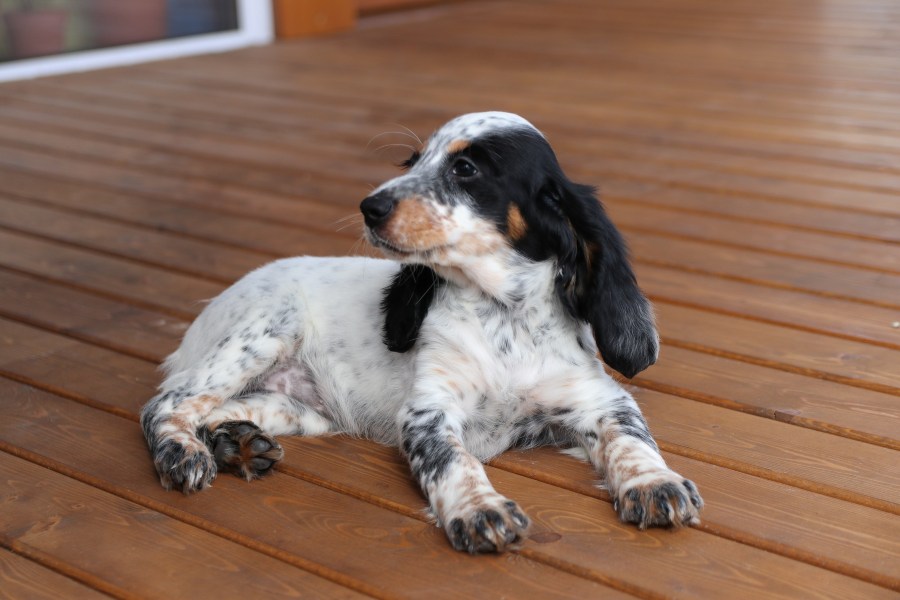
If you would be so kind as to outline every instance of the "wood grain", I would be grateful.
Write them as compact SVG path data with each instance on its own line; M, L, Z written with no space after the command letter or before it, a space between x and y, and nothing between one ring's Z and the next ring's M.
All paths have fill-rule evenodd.
M296 458L289 456L283 470L340 491L358 487L368 480L373 487L355 494L369 501L420 519L421 499L417 491L409 484L407 468L400 460L395 450L383 449L369 456L377 446L347 439L337 440L285 440L288 448L296 447ZM654 418L654 412L644 406L659 442L683 449L694 448L696 452L709 452L714 461L723 443L741 443L741 452L725 452L730 457L741 456L749 461L741 470L749 472L771 469L773 456L758 460L758 454L770 454L765 448L766 441L760 441L754 447L754 428L745 422L729 420L729 411L715 410L697 420L707 424L714 437L702 443L690 442L678 427ZM735 531L734 536L745 542L749 539L767 549L775 547L791 556L807 556L815 544L823 543L814 536L784 543L783 526L770 518L760 530L760 518L755 513L767 502L784 503L777 497L789 487L775 484L756 483L756 477L738 475L738 487L753 490L759 486L774 485L770 497L764 493L754 501L748 501L739 518L727 518L707 523L713 531ZM885 525L896 518L867 508L862 519L857 516L860 509L849 502L842 503L812 493L795 490L790 495L798 504L783 508L784 513L806 504L831 506L836 513L832 525L841 531L850 530L857 531L855 544L869 547L871 552L885 553L889 547L881 543ZM804 477L810 478L799 483L805 488L820 492L825 486L816 471L807 466L818 457L808 446L831 443L828 435L820 434L800 439L796 445L785 449L795 455L795 461L785 463L779 473L763 473L763 477L782 479ZM544 453L539 463L532 458L527 460L533 465L528 474L581 493L591 493L594 477L582 467L580 471L561 469L557 461ZM95 397L93 402L114 404L120 411L109 411L134 419L138 408L144 399L154 392L149 384L142 389L117 383L119 379L109 382L109 393ZM844 464L879 463L878 456L857 456L867 451L865 444L831 449L836 460L851 461ZM702 480L703 486L721 490L722 495L734 494L734 481L724 486L713 476ZM86 393L86 388L76 383L57 381L61 392L74 397ZM858 548L852 552L859 560L845 570L850 573L868 572L866 553L860 554ZM321 457L333 454L338 457L317 466L312 463L310 451ZM368 466L368 477L363 477L358 470L361 462L367 465L374 460L376 464ZM345 457L348 462L347 466L336 468L332 461ZM887 576L883 573L874 580L893 581L890 568ZM678 403L679 399L659 395L661 402ZM59 408L57 412L61 415L77 410L73 408ZM687 459L692 467L683 471L692 478L694 461ZM44 375L40 381L54 383L55 377ZM857 476L866 482L872 477L860 471ZM20 441L21 447L34 447L30 442ZM847 551L837 549L831 560ZM14 332L0 329L4 336L9 337ZM843 490L843 496L849 496L858 492ZM505 457L496 463L503 467L506 463ZM387 485L389 473L395 485ZM391 469L384 468L385 460L392 465ZM648 394L641 394L640 398L644 403ZM667 435L666 428L671 428L675 433ZM831 494L840 497L841 489ZM811 450L803 457L796 455ZM713 467L724 473L725 468ZM834 482L824 481L829 487ZM849 522L844 519L845 514L850 518ZM835 542L828 541L830 548Z
M13 547L27 553L33 549L67 564L91 585L114 594L134 598L146 595L205 594L232 595L236 588L248 594L329 598L359 598L364 596L310 574L160 514L5 453L0 455L0 477L2 481L3 510L0 519L0 531ZM116 544L108 544L110 536L117 540ZM127 590L140 590L139 594Z
M256 505L255 494L247 494L248 483L230 476L217 479L214 493L187 497L163 490L156 480L138 424L87 408L70 405L27 387L14 389L0 382L10 393L8 407L19 406L19 417L3 427L3 447L8 451L16 447L29 448L27 456L94 485L110 477L116 482L106 490L151 509L145 518L152 524L166 519L161 512L267 554L382 597L389 588L402 597L415 597L427 592L438 597L458 597L458 593L475 593L490 581L514 594L538 594L544 597L567 597L571 593L593 595L613 592L587 580L560 572L524 557L486 557L480 561L456 552L447 544L443 532L432 525L278 473L254 484L265 497L264 508ZM54 437L40 432L39 421L58 433ZM426 567L435 559L448 568L431 570ZM395 565L404 564L403 576L398 581ZM366 547L366 553L352 552L362 542ZM172 541L159 545L174 546L179 538L171 533ZM10 522L29 522L9 515ZM187 536L190 544L197 543L196 536ZM35 426L20 427L27 420Z
M5 549L0 549L0 579L3 583L3 587L0 591L0 598L12 600L19 598L29 598L37 600L56 600L63 597L68 598L103 599L109 597L90 587L77 582L52 570Z
M389 598L458 596L702 598L777 597L893 598L900 589L898 527L900 383L900 131L897 6L884 0L771 3L699 0L496 0L464 2L361 19L355 32L210 55L0 85L0 478L9 510L0 511L0 596L196 597L198 582L219 596L358 595ZM155 480L135 418L159 380L156 364L171 351L204 302L250 269L277 257L302 254L343 255L372 252L360 243L359 200L396 170L417 140L457 113L488 109L517 111L542 128L572 180L599 185L605 207L630 243L640 285L655 303L663 345L660 362L630 383L671 466L699 484L708 503L699 529L638 532L619 523L589 467L552 450L505 453L487 468L497 487L523 503L537 524L520 551L501 557L460 557L422 512L423 502L396 450L349 438L283 440L288 456L273 476L251 485L223 476L210 491L188 498L164 492Z

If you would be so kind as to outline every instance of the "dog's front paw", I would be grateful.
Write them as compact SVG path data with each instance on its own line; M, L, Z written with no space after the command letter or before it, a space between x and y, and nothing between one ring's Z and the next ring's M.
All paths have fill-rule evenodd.
M265 433L255 424L249 421L227 421L220 424L212 433L211 446L217 467L224 471L229 471L249 481L267 474L284 455L284 451L274 438Z
M614 500L614 508L623 521L637 524L641 530L649 526L676 527L700 524L699 512L703 505L703 501L694 483L671 471L664 471L650 481L629 487L627 484ZM642 475L640 479L645 479L649 475Z
M498 495L496 498L485 499L477 504L471 504L463 507L445 523L445 530L454 548L472 553L502 552L511 545L523 539L530 522L528 518L515 502Z
M186 494L201 490L210 485L215 478L217 473L216 465L208 449L200 442L186 444L173 440L164 440L155 451L154 461L162 486L168 490L179 489Z

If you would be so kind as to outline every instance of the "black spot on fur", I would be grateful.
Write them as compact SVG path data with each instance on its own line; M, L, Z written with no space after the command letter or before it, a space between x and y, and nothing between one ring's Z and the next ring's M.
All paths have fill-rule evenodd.
M413 476L424 489L429 483L441 480L449 466L457 458L457 450L448 442L444 414L439 410L427 410L413 411L401 428L402 446L406 452L410 463Z
M659 451L657 444L650 433L648 425L639 410L630 406L623 406L606 415L602 419L612 425L617 425L621 434L637 438L656 451Z
M385 345L393 352L405 352L412 348L418 338L418 334L437 289L443 284L443 280L431 269L422 265L403 265L390 284L384 291L381 306L384 317L383 336Z

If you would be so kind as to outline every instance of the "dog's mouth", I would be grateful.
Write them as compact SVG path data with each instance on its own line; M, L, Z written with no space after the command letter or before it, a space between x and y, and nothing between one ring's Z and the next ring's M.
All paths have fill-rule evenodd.
M400 260L416 257L420 259L425 259L435 252L447 247L448 246L436 246L428 248L416 248L410 249L404 248L378 234L378 233L370 228L366 228L366 232L367 238L372 245Z

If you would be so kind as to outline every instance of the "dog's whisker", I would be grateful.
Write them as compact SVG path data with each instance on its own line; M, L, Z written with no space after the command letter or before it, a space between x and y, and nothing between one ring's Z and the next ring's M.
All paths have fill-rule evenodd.
M421 141L418 137L413 134L402 131L385 131L374 136L368 141L365 147L368 150L373 142L378 139L387 135L397 135L414 139L421 147Z
M405 126L400 123L393 123L391 124L403 128L407 134L414 139L415 139L419 146L423 146L423 143L419 136L409 128ZM396 132L399 133L404 133L402 132Z
M336 220L332 224L336 232L340 232L350 228L358 226L362 224L363 218L361 214L357 213L352 213Z
M376 153L378 153L386 149L393 147L400 147L408 149L411 152L416 152L417 149L413 146L408 144L400 143L389 143L380 146L373 151Z

